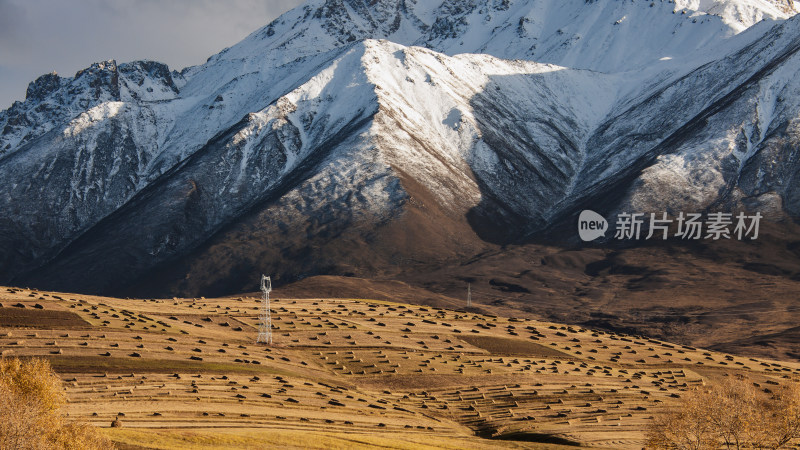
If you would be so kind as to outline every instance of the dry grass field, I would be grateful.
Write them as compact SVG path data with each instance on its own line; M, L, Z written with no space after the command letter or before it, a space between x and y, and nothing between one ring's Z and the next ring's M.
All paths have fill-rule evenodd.
M742 357L644 338L552 323L381 301L352 299L272 299L274 345L256 344L258 297L178 299L121 299L4 288L0 294L0 350L3 356L46 357L63 380L69 401L68 416L99 426L121 449L256 448L272 445L287 448L354 448L380 446L395 448L555 448L575 445L614 448L642 448L645 427L657 411L678 400L687 389L735 373L746 373L763 389L775 388L800 374L800 364Z

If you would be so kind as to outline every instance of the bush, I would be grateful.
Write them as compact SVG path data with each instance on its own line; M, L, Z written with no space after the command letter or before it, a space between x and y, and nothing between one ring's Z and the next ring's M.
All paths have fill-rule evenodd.
M754 383L742 376L729 376L725 381L708 388L699 388L686 393L677 407L655 417L648 428L647 443L648 447L687 450L711 449L723 447L740 449L744 447L775 449L784 447L800 436L800 385L790 382L775 392L757 389Z
M22 360L15 358L0 358L0 449L104 449L113 448L112 443L95 428L84 424L66 423L61 414L61 409L67 401L61 385L61 381L53 371L47 361L39 359Z

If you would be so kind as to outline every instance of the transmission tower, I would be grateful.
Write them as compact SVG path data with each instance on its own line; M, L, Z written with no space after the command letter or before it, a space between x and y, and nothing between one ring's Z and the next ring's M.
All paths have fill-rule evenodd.
M263 299L262 310L259 316L259 331L257 339L257 343L265 343L269 345L272 345L271 317L269 301L269 294L271 291L271 278L266 276L262 275L260 288L263 293Z
M472 300L471 299L471 283L468 283L468 288L467 303L467 307L471 307Z

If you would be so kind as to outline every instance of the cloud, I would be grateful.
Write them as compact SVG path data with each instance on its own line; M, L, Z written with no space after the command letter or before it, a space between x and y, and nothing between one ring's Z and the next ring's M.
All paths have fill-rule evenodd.
M168 2L155 0L75 0L67 2L60 0L0 0L0 65L3 69L3 75L0 79L0 109L5 109L15 100L22 100L27 84L38 76L54 70L63 75L70 76L94 62L111 59L121 62L142 59L162 61L175 69L202 63L210 56L235 43L291 8L300 4L302 0L172 0Z

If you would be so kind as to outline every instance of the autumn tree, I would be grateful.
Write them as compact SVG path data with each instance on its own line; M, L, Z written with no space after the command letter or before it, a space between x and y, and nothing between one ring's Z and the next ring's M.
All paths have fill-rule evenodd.
M48 362L42 359L21 360L16 358L0 358L0 449L102 449L113 448L112 443L95 428L85 424L69 423L62 418L61 409L67 401L59 378L52 370Z
M762 389L750 380L741 376L728 376L722 382L694 389L685 393L678 404L655 417L648 428L647 445L652 448L687 450L726 448L730 449L753 448L775 449L784 447L800 436L800 385L788 381L774 390Z

